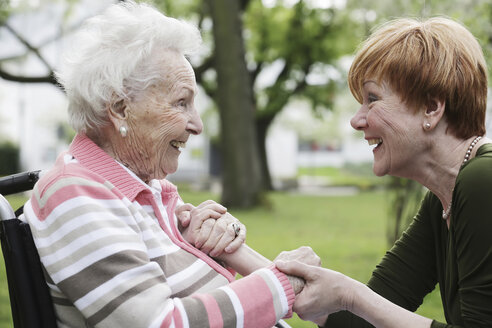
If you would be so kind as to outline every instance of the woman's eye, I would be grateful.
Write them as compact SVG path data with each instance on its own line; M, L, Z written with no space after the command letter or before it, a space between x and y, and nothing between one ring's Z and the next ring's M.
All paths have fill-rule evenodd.
M368 97L368 102L370 103L374 102L378 100L378 97L377 96L373 94L369 94Z
M182 99L178 101L177 104L178 107L186 107L186 103L185 99Z

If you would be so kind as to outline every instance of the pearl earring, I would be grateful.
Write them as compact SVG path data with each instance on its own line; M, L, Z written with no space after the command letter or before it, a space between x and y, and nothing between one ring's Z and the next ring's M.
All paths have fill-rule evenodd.
M431 126L431 124L429 123L425 123L424 125L424 129L427 130L429 130Z
M127 136L127 132L128 132L127 128L124 126L120 126L119 131L121 135L123 138Z

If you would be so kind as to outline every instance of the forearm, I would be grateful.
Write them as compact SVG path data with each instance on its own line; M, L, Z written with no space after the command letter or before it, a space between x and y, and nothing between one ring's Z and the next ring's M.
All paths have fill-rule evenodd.
M224 252L219 256L217 258L225 263L228 267L230 267L243 276L246 276L253 272L257 270L268 266L273 263L268 259L245 244L243 244L238 250L233 253L228 254ZM304 281L300 278L293 276L287 275L288 278L296 294L300 292L304 285Z
M365 285L350 278L347 278L347 282L350 286L351 296L347 298L347 303L343 305L349 311L364 319L373 325L378 328L389 328L397 326L403 328L427 328L431 327L432 320L409 311L389 301L373 291Z
M221 261L222 261L229 267L233 269L237 272L243 276L247 276L254 271L268 266L273 262L262 255L255 251L245 244L243 244L238 250L233 253L228 254L224 252L216 258Z

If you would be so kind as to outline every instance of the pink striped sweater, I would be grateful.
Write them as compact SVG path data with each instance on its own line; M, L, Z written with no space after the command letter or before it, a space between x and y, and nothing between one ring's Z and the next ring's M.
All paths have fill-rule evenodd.
M152 182L147 185L113 159L84 135L76 135L68 152L59 156L54 168L43 176L35 187L31 199L25 204L25 219L29 222L52 295L60 327L247 327L255 328L270 327L282 317L290 315L295 295L286 276L273 267L264 268L236 281L231 273L212 259L183 240L177 228L174 208L180 200L176 187L166 180Z

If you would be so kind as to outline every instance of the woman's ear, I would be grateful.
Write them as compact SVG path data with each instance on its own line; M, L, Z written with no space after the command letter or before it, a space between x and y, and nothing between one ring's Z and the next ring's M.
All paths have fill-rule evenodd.
M430 130L434 128L439 122L442 118L444 114L445 108L445 101L441 100L437 98L430 98L427 102L425 106L424 121L423 126L425 130Z
M108 117L110 121L118 131L122 125L126 127L127 123L128 115L128 108L125 99L120 98L116 99L116 96L113 96L110 103L107 106Z

